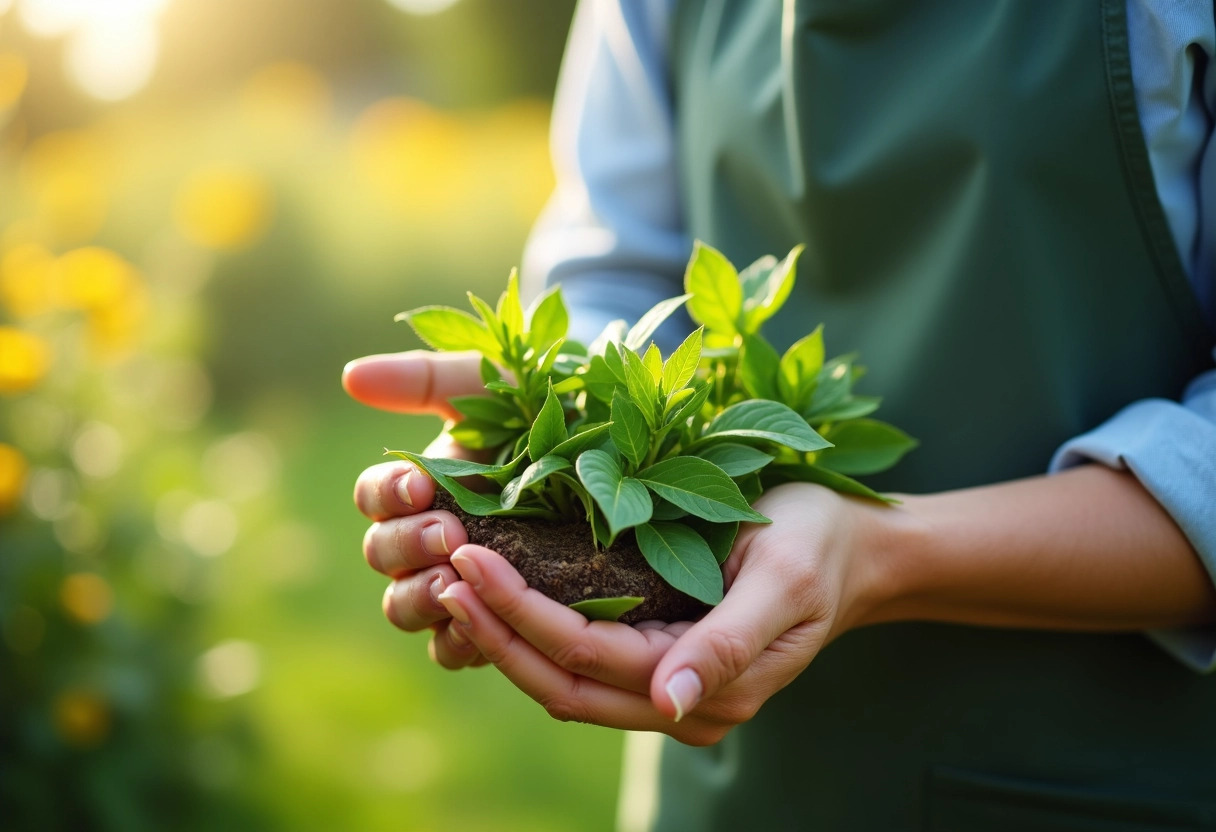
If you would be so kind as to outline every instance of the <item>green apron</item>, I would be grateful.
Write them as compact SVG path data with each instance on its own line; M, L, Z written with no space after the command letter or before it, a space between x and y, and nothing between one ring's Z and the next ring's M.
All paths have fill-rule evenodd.
M884 395L880 414L920 439L921 447L893 471L870 482L882 489L928 492L1040 474L1061 442L1102 422L1127 403L1150 396L1178 397L1187 380L1210 365L1211 342L1158 202L1135 107L1128 53L1124 0L786 0L687 0L678 10L673 30L673 86L685 212L689 230L740 263L806 243L794 297L765 332L788 344L822 321L830 350L857 350L870 372L861 390ZM913 623L877 626L849 633L826 649L798 679L717 747L697 750L668 740L662 746L657 828L675 830L1099 830L1216 829L1216 676L1196 676L1139 635L1066 634Z

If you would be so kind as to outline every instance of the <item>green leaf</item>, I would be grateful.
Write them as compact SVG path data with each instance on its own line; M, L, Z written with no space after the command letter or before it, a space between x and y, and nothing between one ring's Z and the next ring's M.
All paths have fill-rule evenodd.
M645 459L649 450L651 432L642 412L618 389L613 398L611 406L611 424L610 435L616 448L636 467L641 465Z
M572 459L580 454L585 450L593 447L606 439L611 428L612 422L603 422L576 433L552 449L550 454L568 459Z
M619 379L609 366L605 358L597 355L592 357L586 371L582 376L589 394L604 402L610 402L618 385L624 383L623 378Z
M699 381L694 388L694 392L691 398L684 402L667 420L667 425L682 425L698 413L707 400L712 388L710 383L703 381Z
M478 366L483 384L488 384L492 382L502 381L502 375L498 368L489 360L483 355Z
M502 323L508 343L516 337L524 334L524 315L520 299L518 269L512 269L508 279L507 289L500 298L497 307L497 314Z
M571 467L569 462L561 457L550 455L544 457L528 466L522 474L509 482L500 495L500 503L502 508L509 509L515 506L523 492L540 484L549 476L554 473Z
M485 473L472 471L463 466L475 465L460 460L438 459L424 457L407 451L395 451L394 454L413 463L424 470L439 486L450 493L460 507L468 513L477 516L485 516L499 512L501 508L498 499L488 495L474 492L458 482L453 476L466 476L473 473ZM444 473L453 470L458 470L465 473L453 474ZM460 464L453 468L452 463Z
M658 383L638 355L630 350L624 350L623 356L626 385L630 397L639 408L651 428L656 427L656 407L659 395Z
M545 352L552 345L566 336L569 324L569 317L561 294L560 287L554 286L534 302L528 309L527 316L529 331L528 339L531 346L539 353Z
M793 344L780 359L779 371L777 380L780 399L798 412L804 412L809 405L818 381L818 377L824 361L824 347L822 333L822 324L811 333Z
M778 263L777 259L771 255L763 255L739 272L739 281L742 289L743 299L743 309L745 314L759 305L767 293L767 281L769 276Z
M623 384L626 380L625 366L622 352L628 352L615 343L610 343L605 345L603 357L606 366L617 380Z
M604 515L610 530L609 546L619 531L647 522L652 515L652 500L645 487L635 478L623 477L618 461L606 452L594 449L586 451L577 458L575 465L578 477Z
M687 384L693 378L700 361L703 332L703 328L699 327L685 339L683 343L672 353L663 366L661 389L670 396L685 389ZM670 397L667 406L672 406Z
M661 301L644 314L625 336L623 342L626 349L639 350L649 342L653 334L664 321L689 299L690 295L686 294Z
M808 419L821 421L821 414L833 410L849 398L856 374L853 364L856 355L850 354L835 358L827 362L819 373L813 398L808 410L804 411Z
M723 523L715 523L693 517L682 521L699 534L706 542L713 553L718 564L724 563L732 551L740 526L739 522Z
M708 461L697 457L679 456L667 459L639 471L635 476L657 495L696 516L715 522L728 522L739 520L762 523L770 522L768 518L752 509L747 503L734 481L720 468Z
M394 320L406 320L421 339L435 350L446 351L476 350L491 360L501 359L501 349L497 340L482 322L467 313L453 308L441 306L429 306L398 314Z
M751 397L759 399L769 399L776 400L778 396L777 382L779 357L775 349L760 335L744 335L739 369L741 380L744 388Z
M642 554L653 569L674 588L705 603L713 605L721 602L724 593L722 573L708 544L697 533L687 526L679 523L654 522L639 526L636 533L637 541Z
M719 467L731 478L739 477L762 469L773 460L774 456L747 445L728 442L722 442L711 445L699 453L700 457Z
M643 363L651 375L657 388L661 385L663 373L663 360L657 345L652 342L642 357Z
M763 265L767 265L767 260L763 257L764 264L760 266L755 276L749 274L751 267L744 271L747 278L741 275L746 295L742 318L742 331L746 334L757 333L764 322L770 318L784 305L793 287L795 280L797 262L804 248L801 244L790 252L784 259L764 272Z
M487 302L469 290L466 294L470 303L478 313L488 329L504 345L501 322L497 315Z
M835 446L821 452L816 459L816 464L842 474L873 474L890 468L906 453L916 447L917 442L899 429L886 423L870 419L857 419L835 424L824 434Z
M531 460L538 461L567 439L567 433L564 410L550 383L544 403L529 433L528 442L528 452Z
M517 408L510 400L497 396L473 395L450 398L449 403L465 417L506 426L507 422L512 420L521 421L521 416Z
M749 400L728 407L715 417L694 447L700 447L714 441L729 437L761 439L778 443L794 450L807 452L816 451L829 447L830 443L813 430L801 416L781 403L773 401Z
M838 492L867 498L890 504L900 502L884 495L847 476L813 464L797 464L773 466L765 470L765 481L773 484L796 481L820 484Z
M588 355L603 355L606 347L609 344L621 344L628 329L627 323L621 319L615 319L607 324L591 343L588 348Z
M835 406L825 411L822 411L815 416L815 423L824 423L839 422L868 416L879 408L881 401L881 397L852 395L848 397Z
M554 384L553 389L556 394L560 396L569 393L576 392L584 388L585 380L582 376L575 375L564 379Z
M657 498L654 502L654 507L652 513L652 520L661 521L671 521L685 518L689 518L688 512L681 508L661 498ZM690 518L702 522L699 518Z
M452 438L461 445L471 450L486 450L495 448L514 438L520 432L504 426L500 421L490 421L474 418L467 418L452 426L448 431Z
M572 603L568 606L576 611L581 613L589 620L617 621L624 614L636 608L644 602L646 598L634 596L621 596L619 597L589 599Z
M688 310L693 319L713 332L728 335L737 334L737 323L742 307L742 291L736 269L720 252L698 241L696 245L685 274L685 290L693 296L687 302Z
M538 377L550 376L564 343L562 339L559 339L553 343L549 347L543 354L537 366L536 372Z

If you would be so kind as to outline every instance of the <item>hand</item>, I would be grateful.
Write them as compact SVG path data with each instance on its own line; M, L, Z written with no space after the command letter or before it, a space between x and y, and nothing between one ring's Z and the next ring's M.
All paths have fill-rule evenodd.
M433 660L450 669L486 663L461 630L450 628L450 617L437 598L444 588L460 579L449 563L449 554L468 540L460 520L447 511L429 511L436 490L432 480L408 461L380 463L363 471L355 485L355 504L373 523L363 539L364 554L370 566L393 580L383 596L383 611L392 624L408 632L429 628L434 632L428 649ZM375 355L353 361L343 371L343 386L353 398L380 409L405 413L432 413L448 419L458 415L448 402L451 397L483 393L476 354L416 351L390 355ZM468 454L444 432L425 451L430 456L463 456Z
M813 485L793 484L771 489L755 506L775 522L768 526L746 525L724 569L728 588L724 601L698 622L624 624L593 621L531 589L503 558L490 550L469 544L455 551L451 561L464 580L449 587L441 598L456 621L449 629L466 633L487 659L556 718L632 730L661 731L691 745L715 744L734 726L751 718L767 699L794 679L829 640L863 621L876 600L880 574L869 556L881 545L874 533L899 510L862 502Z

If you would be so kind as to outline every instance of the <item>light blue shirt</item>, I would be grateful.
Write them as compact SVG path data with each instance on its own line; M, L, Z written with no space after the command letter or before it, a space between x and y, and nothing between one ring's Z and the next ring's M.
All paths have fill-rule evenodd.
M561 284L571 309L573 331L590 338L614 318L630 320L660 300L678 294L691 246L681 212L667 66L670 17L676 0L583 0L576 13L555 103L551 148L559 184L533 233L524 256L526 280ZM1179 252L1208 325L1216 329L1216 21L1213 0L1127 0L1129 42L1137 102L1157 189ZM1216 369L1194 379L1179 402L1157 399L1134 402L1092 431L1072 439L1057 451L1049 469L1053 472L1088 461L1131 471L1176 521L1216 580ZM1149 635L1185 663L1201 672L1216 669L1216 627L1181 631L1155 631Z

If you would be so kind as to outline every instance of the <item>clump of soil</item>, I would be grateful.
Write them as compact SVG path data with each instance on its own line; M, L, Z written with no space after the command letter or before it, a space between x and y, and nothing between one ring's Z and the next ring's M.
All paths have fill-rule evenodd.
M622 534L607 550L596 550L587 522L552 523L544 521L490 516L482 517L465 514L446 491L437 488L433 508L450 511L458 517L467 530L469 541L497 551L516 568L530 587L563 604L590 599L623 596L641 596L646 601L620 618L623 623L631 624L647 620L676 621L697 619L710 609L707 605L671 587L651 569L637 547L632 533Z

